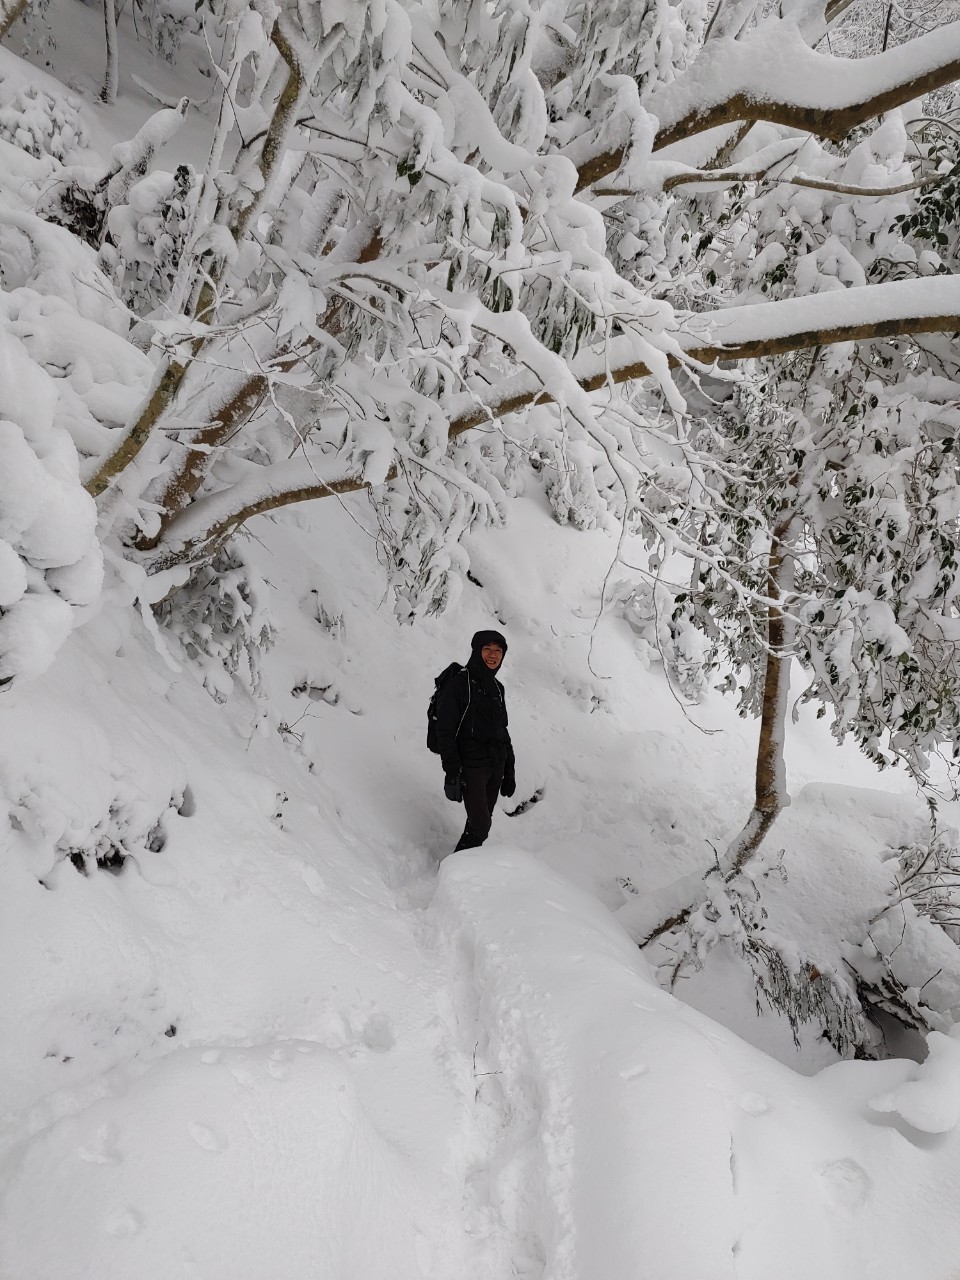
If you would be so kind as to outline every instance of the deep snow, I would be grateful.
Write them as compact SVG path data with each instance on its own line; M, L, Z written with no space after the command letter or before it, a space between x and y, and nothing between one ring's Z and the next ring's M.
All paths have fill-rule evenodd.
M593 626L611 544L606 535L558 528L533 487L510 527L471 540L472 583L454 613L409 630L393 622L371 546L334 502L258 523L244 549L268 582L278 641L265 659L261 702L230 682L173 650L162 656L116 585L114 599L70 639L45 681L20 684L4 696L1 780L10 820L3 829L4 1105L0 1273L22 1280L330 1277L621 1277L911 1276L947 1280L960 1235L944 1205L960 1178L960 1147L952 1130L933 1139L912 1126L917 1112L889 1097L919 1070L911 1061L839 1064L805 1075L836 1055L813 1042L798 1055L781 1020L756 1014L743 975L722 959L683 987L699 1011L661 990L625 929L651 889L701 865L747 810L753 731L715 694L684 717L657 666L645 670L634 634L612 608ZM872 880L883 894L882 846L923 827L914 798L881 788L868 765L805 719L790 742L790 778L798 797L774 836L788 851L784 903L813 948ZM515 819L499 812L490 844L475 854L450 856L460 814L441 797L439 764L423 747L425 704L434 671L463 653L473 628L494 622L511 639L505 673L518 758L518 800L543 787L543 800ZM102 841L122 842L129 855L118 875L68 858ZM960 1087L955 1053L939 1053L932 1096L941 1116Z

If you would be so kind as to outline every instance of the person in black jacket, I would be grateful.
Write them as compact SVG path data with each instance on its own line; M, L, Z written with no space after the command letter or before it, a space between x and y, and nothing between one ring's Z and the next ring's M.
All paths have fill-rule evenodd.
M475 633L471 642L472 654L463 671L454 673L443 686L437 706L436 729L445 779L444 790L448 799L457 802L462 798L466 809L466 825L456 850L481 846L489 834L493 810L499 793L509 798L516 790L514 753L509 734L504 688L496 676L507 650L507 642L500 632L486 630Z

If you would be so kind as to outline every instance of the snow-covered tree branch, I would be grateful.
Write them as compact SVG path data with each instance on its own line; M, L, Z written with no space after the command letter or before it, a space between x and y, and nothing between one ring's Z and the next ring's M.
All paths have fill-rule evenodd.
M708 42L689 68L672 83L653 93L645 105L657 122L651 148L655 153L719 127L737 122L768 122L839 141L858 126L955 82L960 76L960 23L954 23L911 41L907 46L865 58L844 59L813 51L792 22L767 23L745 40L723 39ZM619 146L578 161L578 189L584 189L621 170L629 150Z
M960 333L960 279L939 277L921 281L890 283L725 311L691 317L686 330L678 333L677 350L667 356L670 367L728 364L850 342L942 332ZM166 539L171 549L160 559L163 565L205 554L243 523L257 515L292 504L355 492L371 485L361 477L329 473L323 457L296 459L271 466L191 509L170 525ZM550 391L549 379L538 383L527 376L501 388L496 396L479 403L461 394L447 405L450 439L533 406L564 402L562 390ZM598 393L615 385L650 377L653 371L637 352L637 344L627 335L610 341L602 360L584 356L571 366L581 389ZM244 383L236 398L245 410L267 393L268 380L260 375ZM213 445L237 418L233 403L207 438ZM724 340L702 345L704 335L713 332ZM398 468L390 467L383 482L396 480Z

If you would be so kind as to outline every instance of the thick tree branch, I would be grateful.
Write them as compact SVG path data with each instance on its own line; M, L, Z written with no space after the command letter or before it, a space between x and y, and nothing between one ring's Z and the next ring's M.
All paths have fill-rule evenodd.
M668 359L671 368L683 364L728 364L840 343L895 338L931 332L960 332L960 275L861 287L775 302L754 304L690 318ZM256 515L296 503L355 492L371 486L360 476L322 478L307 460L295 460L266 470L212 497L199 500L171 523L157 568L190 561L223 543L235 529ZM537 404L555 403L555 397L548 388L525 376L513 380L482 404L463 396L450 405L449 439ZM611 341L603 353L593 353L575 363L573 371L583 391L598 392L612 385L651 376L651 369L637 353L638 345L629 334ZM387 473L385 484L398 476L395 467Z
M840 59L811 50L791 27L779 28L775 58L768 27L743 41L719 40L708 43L688 71L675 82L654 94L646 105L660 122L653 149L657 151L713 128L730 123L768 121L838 141L858 125L960 79L960 21L945 26L893 50L864 59ZM626 157L626 148L611 149L579 164L578 191L620 170Z
M832 182L801 175L781 177L772 177L766 172L761 171L750 173L734 169L676 174L666 179L663 185L665 192L683 185L702 184L772 183L782 185L789 185L857 197L883 197L921 189L942 180L942 175L932 175L925 178L896 185L879 187L865 187ZM599 188L596 195L611 195L632 194L613 189Z

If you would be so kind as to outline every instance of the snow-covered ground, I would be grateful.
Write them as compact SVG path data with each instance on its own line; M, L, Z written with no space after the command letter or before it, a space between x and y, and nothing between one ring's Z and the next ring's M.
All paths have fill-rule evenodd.
M5 694L0 776L9 819L3 828L3 1184L0 1274L20 1280L386 1278L508 1277L890 1277L950 1277L960 1239L947 1205L960 1180L960 1144L950 1127L960 1089L956 1042L943 1036L936 1064L841 1062L814 1042L798 1054L781 1020L755 1014L748 982L721 961L687 984L695 1009L661 990L627 931L640 894L702 865L747 810L753 730L715 694L683 716L657 665L645 670L630 626L610 610L594 625L611 542L554 525L538 492L530 491L510 528L473 539L471 583L454 611L411 630L392 621L371 546L352 521L368 514L326 503L258 525L245 550L269 585L268 610L278 629L258 701L214 669L159 650L116 586L114 600L72 637L46 678ZM867 765L804 720L789 746L796 801L776 832L790 870L790 906L812 947L843 909L842 885L884 884L880 850L923 826L914 798L881 788ZM544 799L516 818L498 813L492 839L480 852L450 856L461 814L441 796L439 763L423 747L425 705L434 672L464 653L473 629L502 625L521 799L542 787ZM926 1121L901 1098L868 1108L919 1072L928 1074ZM95 866L114 847L126 856L119 870Z

